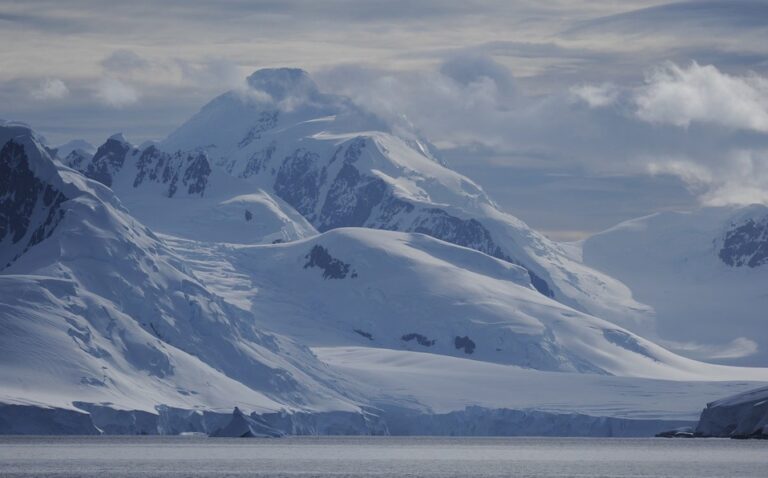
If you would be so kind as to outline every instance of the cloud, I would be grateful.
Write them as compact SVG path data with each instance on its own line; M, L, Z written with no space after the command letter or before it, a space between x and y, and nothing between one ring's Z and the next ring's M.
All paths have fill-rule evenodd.
M580 22L566 30L565 35L583 36L596 33L633 34L666 34L684 36L689 35L693 32L711 36L713 32L731 32L736 31L747 32L753 29L764 34L765 20L768 15L768 4L760 0L695 0L697 1L673 2L592 19Z
M248 71L235 62L226 59L218 58L206 58L194 61L179 59L172 62L172 66L176 67L180 71L182 79L185 83L199 87L208 88L225 89L229 88L236 89L243 89L246 85L245 76Z
M355 103L393 125L411 123L417 131L445 150L473 152L474 168L465 170L471 176L482 176L481 168L507 167L506 175L515 174L510 168L543 174L557 173L600 176L641 175L651 177L672 176L681 180L702 205L768 203L768 123L766 78L755 74L738 76L723 72L711 65L664 63L645 74L637 70L634 83L617 84L613 82L581 83L558 92L541 95L527 94L505 67L487 56L454 55L433 70L389 70L351 65L323 70L318 77L324 86L351 97ZM483 182L489 191L502 191L507 183L496 174Z
M115 78L109 77L105 77L100 83L95 95L100 102L108 106L115 108L122 108L133 104L137 102L139 98L139 93L132 87Z
M686 356L700 360L718 360L737 359L747 357L758 353L758 344L753 340L743 337L739 337L725 344L703 344L692 342L678 342L659 340L662 345L674 351L681 353Z
M513 76L507 68L495 61L489 56L481 54L464 53L457 54L445 60L440 67L440 73L444 76L453 80L465 87L475 84L480 84L487 81L491 82L502 98L514 96L515 89Z
M486 126L499 120L511 109L516 99L513 77L507 69L487 56L465 54L458 56L452 56L435 71L426 70L392 71L358 65L344 65L320 71L316 76L319 83L335 92L351 98L359 106L389 123L393 128L413 126L431 140L454 146L478 142L488 145L502 141L496 135L501 132L498 124Z
M101 61L100 64L105 70L116 73L130 73L138 70L147 69L151 64L132 50L120 49L115 51Z
M711 65L701 66L694 62L687 68L682 68L672 63L668 63L661 67L653 70L648 74L645 85L637 90L635 99L638 118L652 123L669 124L681 127L687 127L694 122L709 123L730 128L750 129L768 133L768 79L755 75L739 77L726 74Z
M31 91L31 96L36 99L41 100L50 100L61 99L68 96L70 92L66 84L61 79L55 78L47 78L40 83L39 86Z
M614 85L610 83L604 83L599 85L580 85L572 87L570 91L576 99L583 101L591 108L597 108L606 107L612 105L618 100L619 94L619 89Z

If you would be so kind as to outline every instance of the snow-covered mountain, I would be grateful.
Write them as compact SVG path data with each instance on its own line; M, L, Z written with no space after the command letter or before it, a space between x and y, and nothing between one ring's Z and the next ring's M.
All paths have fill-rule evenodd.
M753 365L765 364L768 360L768 318L764 312L768 307L768 297L765 286L768 282L768 208L759 204L747 207L704 208L689 212L664 212L626 222L589 238L577 245L585 263L617 278L630 287L636 299L653 307L657 329L654 335L674 350L701 359Z
M77 150L56 160L26 126L0 127L0 421L29 432L23 418L57 406L55 430L67 431L83 419L57 410L89 412L81 433L96 431L93 424L112 433L201 431L231 434L246 427L252 433L386 433L388 424L403 433L463 433L494 428L512 431L524 420L530 433L603 434L649 434L692 421L702 400L741 392L768 380L768 369L713 365L682 358L620 324L642 330L653 310L635 301L625 284L581 263L578 246L556 244L502 211L472 181L446 168L415 133L385 125L342 98L322 94L302 70L260 70L249 78L249 89L221 95L161 144L135 147L118 133L91 154ZM759 251L733 238L760 238L741 223L732 236L722 235L723 249L735 265L761 262ZM227 416L235 405L245 412Z
M87 141L82 139L74 139L54 148L55 155L60 158L67 158L73 153L82 156L93 156L97 148Z
M111 190L52 160L31 131L20 128L0 128L0 262L0 402L70 408L76 403L107 404L111 408L154 412L158 405L188 409L231 409L233 402L254 410L273 411L284 409L354 411L359 409L348 390L340 391L343 381L329 372L306 347L257 329L251 315L227 303L201 283L172 251L147 228L129 215Z
M273 330L311 346L359 346L427 352L545 370L687 380L706 379L759 380L763 371L709 365L682 358L612 323L581 313L537 292L524 268L476 251L419 234L382 231L359 228L339 228L309 239L271 246L245 246L227 245L205 248L191 241L176 241L171 243L202 279L219 294L235 303L248 305L262 328ZM225 268L232 271L223 282L208 272L210 264L228 264Z
M65 163L89 177L111 188L134 216L153 229L180 236L215 242L256 243L289 241L316 234L315 229L290 206L280 199L240 179L234 178L212 166L204 152L166 153L151 145L140 148L133 146L120 134L115 134L99 147L92 157L77 151L64 158Z
M501 211L476 183L446 167L431 153L428 143L403 127L393 128L357 108L346 99L322 93L304 71L293 69L264 69L248 77L248 87L241 91L231 91L214 99L158 146L165 151L204 151L220 169L286 201L320 232L342 227L360 227L422 233L462 246L469 247L526 269L535 288L544 295L580 310L629 324L645 320L648 308L634 301L629 291L623 284L574 260L557 244L531 229L518 219Z

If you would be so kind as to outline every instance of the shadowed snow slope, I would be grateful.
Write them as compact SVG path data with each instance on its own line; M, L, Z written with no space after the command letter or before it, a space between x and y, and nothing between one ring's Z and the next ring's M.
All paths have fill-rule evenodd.
M570 259L560 246L532 230L521 221L499 210L480 187L467 178L449 169L433 156L427 143L405 128L393 128L357 109L346 99L321 93L302 70L258 70L249 79L249 89L226 93L214 99L158 146L167 151L203 151L224 171L285 200L320 232L341 227L361 227L422 233L459 245L468 247L526 268L535 288L540 292L574 308L626 324L642 323L647 317L647 308L633 300L629 291L623 284Z
M117 409L153 410L159 404L183 408L231 408L234 402L249 409L266 411L287 408L313 410L354 410L357 406L327 385L333 379L307 348L255 328L252 317L211 293L157 237L126 213L110 190L51 160L29 130L11 131L0 128L6 140L0 153L0 357L0 402L70 407L74 401L105 403Z
M654 335L676 351L696 358L750 365L768 365L768 322L764 311L768 309L768 297L765 287L768 282L768 207L755 205L741 208L706 208L691 212L665 212L629 221L587 239L580 244L585 263L617 278L629 286L637 299L652 306L655 311L657 330Z

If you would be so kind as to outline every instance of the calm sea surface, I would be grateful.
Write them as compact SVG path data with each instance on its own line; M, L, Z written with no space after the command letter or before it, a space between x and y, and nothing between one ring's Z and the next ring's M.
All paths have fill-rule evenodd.
M146 477L150 476L189 477L205 476L306 477L554 477L768 477L768 441L739 441L720 439L580 439L534 438L336 437L273 439L214 439L196 437L0 437L0 477L76 477L85 476Z

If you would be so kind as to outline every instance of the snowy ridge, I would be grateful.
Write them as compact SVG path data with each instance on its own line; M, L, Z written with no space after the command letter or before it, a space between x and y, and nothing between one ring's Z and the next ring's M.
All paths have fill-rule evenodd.
M27 246L0 275L3 294L0 306L0 380L3 384L0 402L73 408L73 402L108 403L114 408L153 411L159 405L187 408L231 408L233 400L248 409L265 411L286 409L355 410L358 405L339 394L325 369L306 348L255 328L251 317L210 292L158 238L127 214L109 189L53 162L30 133L5 144L0 164L34 178L36 187L30 190L27 183L4 184L3 198L25 197L31 204L44 204L49 187L61 193L55 227L47 227L43 239ZM29 228L47 222L48 213L37 206ZM17 211L14 202L0 202L3 217Z
M91 158L73 151L63 162L114 190L131 214L149 226L165 233L215 242L265 243L289 241L316 234L315 229L299 214L283 201L243 181L231 177L212 167L205 153L197 152L168 154L151 145L141 148L134 147L121 135L115 135L107 140Z

